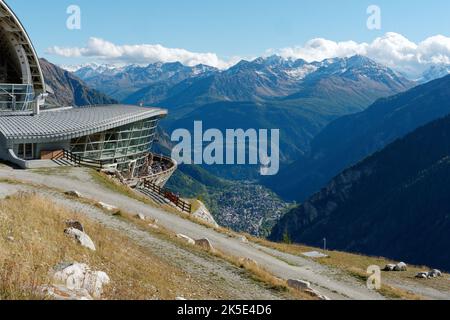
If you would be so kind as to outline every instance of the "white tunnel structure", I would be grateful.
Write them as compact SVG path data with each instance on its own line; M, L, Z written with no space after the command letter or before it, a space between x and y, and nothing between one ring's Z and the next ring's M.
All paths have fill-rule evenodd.
M31 41L26 31L20 21L6 3L2 0L0 0L0 111L24 111L32 109L32 103L38 95L45 93L45 83L38 57Z

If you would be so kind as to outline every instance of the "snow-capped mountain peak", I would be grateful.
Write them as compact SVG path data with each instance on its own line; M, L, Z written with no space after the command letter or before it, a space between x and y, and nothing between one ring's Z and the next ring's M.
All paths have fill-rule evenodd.
M423 73L422 77L418 80L417 81L421 83L425 83L433 80L441 78L450 74L450 65L442 64L438 65L434 65L432 66Z

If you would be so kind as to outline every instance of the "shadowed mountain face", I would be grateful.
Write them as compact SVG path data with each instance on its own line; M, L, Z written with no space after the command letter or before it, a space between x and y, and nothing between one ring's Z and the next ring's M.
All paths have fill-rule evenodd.
M302 157L298 161L286 168L277 176L265 181L265 184L274 190L284 198L302 201L319 190L334 176L344 169L352 165L397 139L423 125L446 115L450 113L450 75L389 98L379 100L363 112L343 117L331 123L312 140L310 153Z
M419 265L426 265L450 270L450 252L448 248L450 244L450 199L448 195L448 186L450 182L450 117L446 117L416 130L402 139L391 144L384 149L337 176L321 191L302 204L285 215L272 232L271 239L280 241L288 234L293 241L317 246L321 244L323 238L327 238L330 248L379 256L385 256L398 260L404 260Z
M80 79L71 73L60 68L44 59L40 59L40 62L46 83L55 93L48 96L47 102L53 105L62 106L81 106L97 104L116 104L117 101L96 90L90 88Z

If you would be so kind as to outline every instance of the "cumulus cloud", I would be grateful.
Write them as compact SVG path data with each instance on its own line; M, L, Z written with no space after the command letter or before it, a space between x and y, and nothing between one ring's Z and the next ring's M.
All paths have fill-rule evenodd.
M276 53L286 58L303 59L307 61L320 61L328 58L343 57L347 57L358 54L366 56L380 63L411 76L417 76L432 64L450 64L450 38L442 35L433 36L419 43L414 43L402 35L397 33L389 32L369 43L358 43L353 41L337 42L320 38L310 40L302 46L287 48L276 50L271 50L270 53Z
M161 45L144 44L138 45L117 45L103 39L91 37L85 47L77 47L67 48L55 46L47 49L47 53L62 56L68 58L74 58L85 57L94 58L111 62L139 63L146 64L156 62L180 62L186 65L191 66L202 64L224 69L235 61L228 61L221 60L215 53L201 53L191 52L185 49L167 48Z
M442 35L432 36L419 43L414 43L399 33L389 32L383 36L375 39L371 43L350 41L338 42L321 38L313 39L300 46L268 50L265 54L277 54L285 58L303 59L309 62L339 57L349 57L357 54L366 56L382 64L386 65L411 77L417 77L432 64L445 64L450 65L450 38ZM67 57L86 57L104 61L110 63L129 63L146 64L156 62L180 62L186 65L191 66L202 64L224 69L233 65L239 61L239 56L229 60L223 60L214 53L196 53L184 49L168 48L158 44L118 45L103 39L91 37L85 47L76 47L68 48L55 46L48 49L46 53Z

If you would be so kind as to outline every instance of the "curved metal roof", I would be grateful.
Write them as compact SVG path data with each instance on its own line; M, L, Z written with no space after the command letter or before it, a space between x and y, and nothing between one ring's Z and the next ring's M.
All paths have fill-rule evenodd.
M0 29L5 32L7 45L9 45L14 53L14 59L17 59L21 68L23 83L28 84L32 84L34 89L35 94L39 94L45 92L45 83L42 71L40 66L38 57L31 41L26 31L21 23L14 13L4 1L0 0Z
M0 117L0 133L8 142L17 143L47 143L61 141L65 141L80 137L105 131L139 121L155 117L163 117L167 115L167 111L163 109L142 107L123 105L108 105L104 106L94 106L78 108L66 108L58 110L42 112L36 115L30 115L19 114Z

